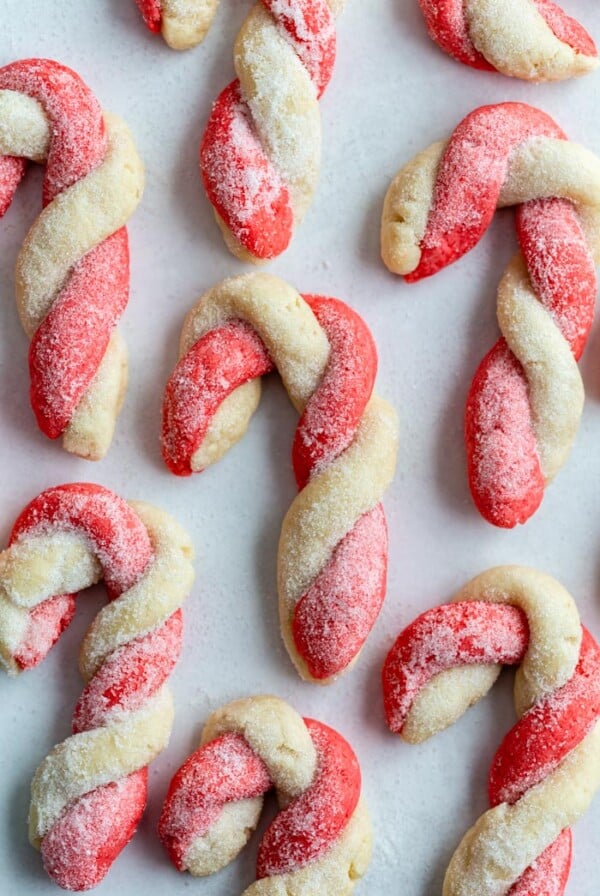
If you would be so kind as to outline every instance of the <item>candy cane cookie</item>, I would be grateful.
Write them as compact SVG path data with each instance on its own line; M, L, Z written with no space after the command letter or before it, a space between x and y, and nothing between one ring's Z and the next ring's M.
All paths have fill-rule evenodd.
M465 431L469 482L475 505L488 521L506 528L526 521L539 508L545 488L566 461L579 426L584 396L577 360L582 354L592 323L597 287L595 265L600 262L600 159L580 145L568 141L556 123L543 112L518 102L478 108L461 122L448 141L432 145L406 165L395 178L385 199L381 235L383 259L388 268L411 282L434 274L469 251L486 232L496 208L517 205L516 226L521 251L510 261L498 288L497 315L502 337L483 360L472 383L467 402Z
M219 0L135 0L142 14L145 23L149 30L155 33L161 33L165 41L172 49L185 50L194 47L203 41L212 23L219 4Z
M274 696L259 696L235 701L212 713L204 728L200 748L188 758L171 782L159 823L159 835L176 869L200 876L211 875L231 862L243 848L258 825L265 793L274 787L281 810L263 835L258 852L256 882L244 891L244 896L269 896L315 894L322 896L347 896L366 871L371 855L371 829L368 813L361 799L361 770L352 748L338 733L320 722L301 718L289 705Z
M506 75L532 81L555 81L583 75L595 69L598 64L598 52L593 40L581 24L569 16L551 0L419 0L430 36L444 51L466 65L485 71L497 71Z
M321 123L318 101L330 80L335 60L336 44L334 16L342 10L345 0L264 0L255 4L242 26L235 45L234 61L237 78L220 95L214 105L201 142L200 163L204 187L230 252L245 261L260 262L275 258L288 247L295 227L307 210L315 190L320 164L321 142Z
M451 603L426 612L401 633L388 655L383 668L383 694L388 727L411 743L419 743L450 725L491 688L504 664L518 665L515 681L515 703L519 722L505 737L492 763L489 781L490 808L467 833L451 859L444 882L443 896L562 896L571 866L572 838L570 828L586 811L600 784L600 646L580 624L574 600L558 582L543 573L525 567L507 566L489 570L468 583Z
M0 68L0 216L6 213L29 160L46 164L43 192L43 209L26 236L17 259L15 279L17 304L22 326L31 341L29 355L31 405L41 431L52 439L62 435L65 449L84 458L98 459L107 454L127 383L127 351L116 326L129 298L129 256L127 232L124 226L141 199L144 171L127 127L119 118L103 112L93 94L75 72L51 60L30 58Z
M293 443L292 459L299 493L287 513L282 526L278 558L279 609L282 634L290 655L303 678L324 683L340 673L356 658L379 613L385 592L387 563L387 529L381 499L394 474L397 449L397 420L393 408L373 393L377 362L376 348L365 324L348 306L335 299L302 295L283 281L265 274L253 274L227 279L206 293L188 314L181 337L179 361L167 385L163 405L162 448L166 464L174 474L185 476L219 460L243 435L260 398L260 377L276 367L300 419Z
M182 625L181 606L193 582L192 547L186 532L167 514L142 502L127 503L109 490L93 484L68 484L44 491L24 509L14 526L8 548L0 554L0 662L10 675L30 669L41 661L72 619L76 592L104 579L111 602L97 614L82 643L79 666L86 685L73 714L72 736L54 748L39 766L32 781L29 826L30 843L41 851L45 870L61 888L85 890L99 883L135 831L146 804L148 765L168 744L173 718L172 698L166 684L181 650Z

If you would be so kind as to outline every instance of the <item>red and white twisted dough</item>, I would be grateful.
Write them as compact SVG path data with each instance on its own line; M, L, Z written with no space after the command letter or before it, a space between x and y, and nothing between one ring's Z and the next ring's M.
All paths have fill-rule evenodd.
M581 24L569 16L551 0L419 0L430 36L444 50L459 61L474 68L487 71L498 71L506 75L533 81L553 81L586 74L598 66L598 53L593 40Z
M343 671L356 658L377 617L385 594L387 563L387 529L381 499L394 474L397 449L397 419L393 408L373 393L377 362L375 345L365 323L348 306L334 299L300 295L293 287L267 274L253 274L227 279L206 293L189 313L182 332L179 361L167 385L163 405L163 456L172 473L189 475L220 459L243 435L260 398L260 377L276 367L292 402L301 416L295 435L292 456L299 493L284 518L279 545L278 582L281 629L289 653L303 678L325 682Z
M213 713L204 727L200 748L188 758L171 781L159 824L159 834L176 868L202 876L212 874L231 862L243 848L258 825L265 793L275 787L280 809L261 839L257 862L257 881L244 891L244 896L300 896L311 893L321 896L348 896L365 872L371 857L371 829L368 813L360 798L362 773L350 745L336 732L320 722L302 718L287 704L276 697L262 696L234 701Z
M219 4L219 0L134 0L141 12L147 27L154 33L161 33L167 44L172 48L178 50L184 50L195 46L203 41L211 25Z
M263 0L255 4L242 26L235 45L234 60L237 77L221 94L214 105L201 143L200 158L203 183L228 247L241 260L258 262L274 258L288 247L295 226L308 208L317 183L321 150L321 123L318 101L330 80L335 60L336 40L334 17L343 7L345 0Z
M407 164L395 178L385 199L381 235L383 259L388 268L411 282L434 274L469 251L483 237L497 208L517 204L516 227L521 250L509 263L498 289L497 314L502 337L483 360L472 383L467 402L465 430L469 481L474 501L485 519L504 528L525 522L540 506L545 488L565 462L577 432L585 396L577 362L582 353L591 327L597 290L596 266L600 261L600 159L582 146L568 141L556 123L541 110L516 102L478 108L461 122L448 141L434 144Z
M103 112L96 99L76 73L51 60L34 59L15 62L0 69L0 216L6 213L29 160L46 164L42 211L27 234L17 260L15 277L17 304L23 328L31 340L29 359L32 406L41 430L52 439L62 434L65 449L89 459L100 459L109 448L127 381L127 352L116 325L127 304L129 292L129 261L127 232L124 225L139 203L143 187L143 169L127 126L116 117Z
M401 633L388 655L382 672L385 710L389 728L412 743L419 743L451 724L490 689L504 664L519 665L515 681L515 705L520 720L505 738L494 758L489 779L490 808L466 834L448 866L443 891L446 896L562 896L571 866L572 838L570 827L584 814L600 784L600 646L580 624L577 609L569 593L555 580L530 568L509 566L492 569L475 578L459 592L452 603L424 613Z
M8 548L0 554L0 662L11 675L32 668L42 660L73 617L76 592L104 579L111 602L96 617L83 640L79 664L86 685L73 714L73 735L54 748L38 768L32 781L29 830L30 842L41 851L45 869L57 884L71 890L84 890L99 883L134 832L145 808L147 789L147 766L168 744L173 718L172 696L165 685L180 655L182 632L181 606L193 582L192 546L186 532L167 514L141 502L127 503L104 487L88 484L70 484L46 490L24 509L14 526Z

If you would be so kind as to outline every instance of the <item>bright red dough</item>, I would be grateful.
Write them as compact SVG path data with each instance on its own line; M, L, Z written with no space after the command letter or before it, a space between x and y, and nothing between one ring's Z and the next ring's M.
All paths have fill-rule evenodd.
M203 182L209 200L234 236L253 256L263 259L274 258L286 249L291 239L294 220L288 189L281 176L265 151L253 123L250 111L242 96L239 81L235 80L221 94L213 106L200 146L200 164ZM261 0L287 41L291 45L310 75L319 98L330 80L335 60L336 40L332 13L326 0Z
M146 26L154 33L160 33L162 22L162 5L160 0L135 0L136 4L140 10Z
M56 438L65 430L95 376L115 325L126 307L129 290L129 260L127 231L122 227L79 260L71 272L48 314L35 334L30 345L29 362L31 381L31 403L40 428L49 438ZM43 189L43 205L47 205L65 190L95 169L104 159L107 143L102 111L96 99L76 73L52 60L32 59L15 62L0 69L0 90L10 90L26 94L40 103L48 119L51 138ZM25 160L0 156L0 216L6 212L25 169Z
M382 673L383 694L387 724L393 732L400 734L417 694L433 677L442 671L467 665L520 663L528 647L529 633L525 615L515 607L483 602L465 602L445 605L424 613L401 633L387 656ZM589 732L600 716L600 647L584 628L579 662L571 679L562 687L527 711L506 736L493 761L489 779L489 796L491 807L506 802L513 804L529 789L548 777ZM510 896L562 896L571 869L572 833L567 828L520 878L510 891Z
M387 569L387 525L381 504L362 516L335 549L330 560L296 606L293 624L294 643L314 679L325 679L343 670L360 650L379 613L384 598ZM377 365L376 347L362 319L341 302L331 298L304 296L326 333L331 349L328 365L321 382L310 399L299 422L293 443L292 460L299 490L304 488L311 476L330 464L351 444L373 389ZM272 370L273 364L261 340L246 322L231 321L200 338L180 360L167 384L163 406L162 449L166 464L176 475L190 475L192 455L200 446L221 403L237 387Z
M430 36L443 50L459 61L476 69L494 71L494 68L475 47L471 40L464 8L464 0L419 0ZM567 44L580 53L589 56L597 56L597 50L593 40L581 24L567 14L551 0L533 0L538 10L557 38Z
M317 752L317 771L311 786L279 813L267 829L260 843L257 861L257 878L261 879L297 870L317 860L332 847L347 825L358 803L361 786L361 773L356 757L348 743L335 731L319 722L304 719ZM264 794L273 786L266 766L240 734L226 734L206 744L190 756L171 781L159 823L159 836L178 870L184 870L189 850L195 840L205 835L216 821L225 805Z
M432 274L461 257L481 239L493 217L512 151L526 140L542 136L565 140L565 135L549 117L538 110L517 102L479 108L464 119L453 133L441 162L418 268L405 278L409 283ZM469 483L475 504L485 519L496 525L509 528L526 521L540 506L546 484L540 463L528 395L528 384L522 367L502 338L484 359L476 373L467 400L465 430ZM534 291L569 343L576 359L582 354L592 324L597 286L595 265L574 206L566 200L548 199L529 202L518 207L516 218L517 233Z
M111 600L117 599L140 579L152 558L153 550L145 525L125 501L101 486L76 482L44 491L22 511L13 528L10 544L34 536L60 531L77 531L89 541L102 566L104 580ZM68 806L44 838L41 849L45 868L58 885L71 890L88 889L101 881L120 852L133 835L145 807L147 790L147 769L143 768L125 778L92 790ZM110 654L86 686L74 711L73 734L106 725L115 711L134 711L155 694L170 675L181 650L182 628L181 611L177 611L158 628L139 638L127 643ZM30 668L41 661L72 619L76 595L58 595L47 599L31 611L27 633L15 656L22 669Z

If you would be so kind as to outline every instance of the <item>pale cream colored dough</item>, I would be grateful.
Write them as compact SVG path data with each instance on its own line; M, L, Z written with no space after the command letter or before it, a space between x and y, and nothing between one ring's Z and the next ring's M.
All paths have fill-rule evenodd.
M554 81L587 74L598 66L598 57L584 55L557 38L537 8L533 0L464 0L464 8L471 40L476 48L494 68L506 75L532 81Z
M161 29L162 35L166 42L172 49L184 50L194 47L203 41L211 25L218 8L219 0L162 0L161 7Z

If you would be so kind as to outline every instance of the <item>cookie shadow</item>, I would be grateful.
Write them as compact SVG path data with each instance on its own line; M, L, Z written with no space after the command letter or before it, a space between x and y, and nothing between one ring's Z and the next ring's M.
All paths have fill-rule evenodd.
M16 870L9 874L8 869L3 867L3 874L13 879L21 878L20 892L39 892L48 881L39 855L29 842L27 832L27 822L30 798L30 781L23 779L15 783L9 797L7 810L14 823L8 825L8 853L11 859L11 863Z
M265 436L270 468L268 487L270 498L267 514L261 519L253 546L256 581L260 594L264 595L265 609L264 619L265 631L263 636L271 646L273 661L276 665L272 672L286 679L289 683L298 681L298 675L285 647L280 630L277 583L277 559L279 538L284 517L297 494L294 482L291 463L291 448L297 419L277 375L271 375L263 379L263 396L261 402L262 413L266 417Z
M385 196L390 183L382 190L372 197L364 214L362 225L358 234L358 240L356 248L356 254L361 263L382 275L389 278L390 283L394 279L400 288L403 282L402 278L387 271L381 257L381 243L380 239L381 223L381 218Z

